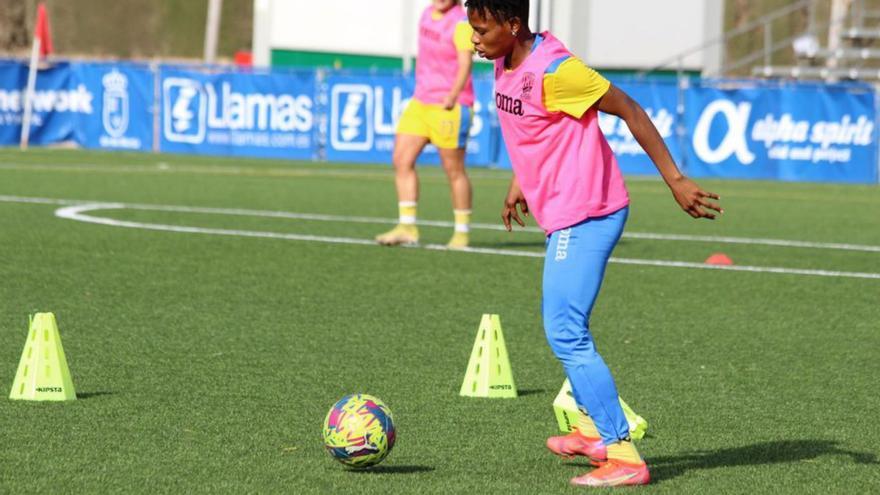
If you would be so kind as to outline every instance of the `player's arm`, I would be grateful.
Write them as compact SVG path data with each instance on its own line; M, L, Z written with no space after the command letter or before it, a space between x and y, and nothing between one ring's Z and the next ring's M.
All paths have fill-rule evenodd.
M524 216L529 216L529 210L528 205L518 183L515 175L513 175L505 201L501 216L504 224L509 233L512 229L511 218L517 222L520 226L525 227L524 221L519 217L519 213L517 209L518 204Z
M709 199L720 199L718 195L704 190L681 173L674 161L660 134L642 107L625 93L614 85L610 85L606 93L595 104L599 111L617 116L625 122L634 137L651 159L672 192L675 199L684 211L694 218L715 219L716 215L711 210L723 213L721 207Z
M444 100L444 108L451 110L457 102L460 94L467 84L471 74L473 63L473 45L470 40L472 33L472 29L469 23L465 22L461 22L457 25L454 37L454 42L457 49L457 53L458 69L454 83Z

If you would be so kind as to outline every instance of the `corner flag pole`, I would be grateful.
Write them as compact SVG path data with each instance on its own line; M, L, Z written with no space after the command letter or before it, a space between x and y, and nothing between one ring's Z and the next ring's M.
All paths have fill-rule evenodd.
M35 36L33 42L32 50L30 60L28 77L25 95L22 122L22 128L20 142L20 148L26 151L28 147L32 113L33 101L35 93L35 89L41 39Z
M52 52L52 45L48 20L48 15L44 4L40 3L37 10L37 17L33 35L33 42L30 60L27 85L25 93L20 144L21 150L26 150L29 144L30 130L33 112L33 101L35 97L35 90L37 73L40 55L47 55Z

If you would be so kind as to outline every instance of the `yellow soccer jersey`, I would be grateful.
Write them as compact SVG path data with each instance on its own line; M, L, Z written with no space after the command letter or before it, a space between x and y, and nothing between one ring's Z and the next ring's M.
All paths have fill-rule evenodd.
M610 82L594 70L586 65L578 58L572 56L560 59L551 64L545 72L543 81L544 93L544 105L547 110L553 112L563 112L575 118L580 118L610 89Z
M473 30L466 18L459 21L456 25L453 37L453 41L456 47L460 51L474 51L474 47L471 39L473 35ZM442 19L444 14L435 10L436 11L432 11L432 19L436 21Z
M459 51L465 51L474 52L474 46L471 40L473 35L473 29L467 20L463 20L456 25L454 36L454 44Z

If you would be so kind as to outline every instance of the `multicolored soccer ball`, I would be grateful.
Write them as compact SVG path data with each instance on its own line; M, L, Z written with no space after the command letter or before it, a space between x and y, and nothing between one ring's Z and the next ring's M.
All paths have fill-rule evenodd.
M356 394L343 397L329 411L324 422L323 438L326 449L334 459L348 466L359 469L373 466L379 463L389 454L395 443L396 433L391 412L385 404L377 398L366 394Z

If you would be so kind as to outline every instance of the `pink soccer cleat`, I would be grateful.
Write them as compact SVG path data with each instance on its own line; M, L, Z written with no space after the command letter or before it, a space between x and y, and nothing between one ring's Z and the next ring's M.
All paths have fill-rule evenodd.
M611 487L641 485L645 485L649 483L650 479L649 471L645 463L637 464L632 464L612 459L606 462L596 469L589 473L582 476L571 479L571 484L577 486L602 487Z
M600 438L596 438L586 437L576 430L564 436L556 436L548 438L546 444L548 449L558 456L569 458L580 456L588 457L591 462L597 466L607 460L607 451L605 446Z

